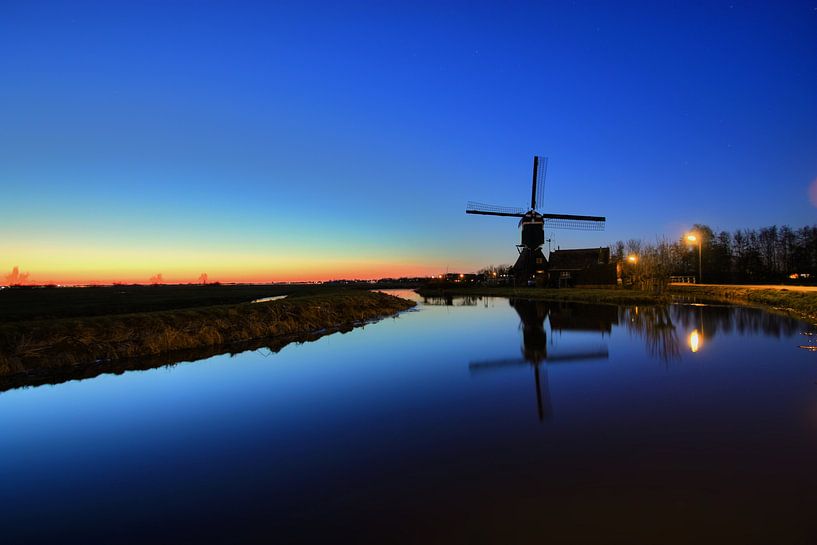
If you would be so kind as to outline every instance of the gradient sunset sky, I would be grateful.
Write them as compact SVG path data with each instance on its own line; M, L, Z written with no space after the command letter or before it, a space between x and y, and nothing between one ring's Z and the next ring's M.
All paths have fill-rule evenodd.
M515 261L518 232L514 219L464 215L466 200L522 207L528 201L532 155L550 156L544 208L547 212L607 215L605 233L554 231L554 247L605 246L618 239L676 237L695 222L721 230L788 224L796 227L817 222L817 1L737 2L404 2L1 2L0 11L0 280L16 266L34 282L144 282L160 272L166 282L194 282L202 272L220 281L270 281L435 274Z

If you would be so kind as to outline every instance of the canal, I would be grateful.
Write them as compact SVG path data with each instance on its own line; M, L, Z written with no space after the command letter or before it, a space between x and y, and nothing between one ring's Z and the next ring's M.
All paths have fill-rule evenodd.
M302 542L517 543L521 542L686 543L690 542L809 543L817 537L817 470L817 359L815 330L806 323L754 309L726 306L623 307L482 297L426 300L406 291L394 293L419 300L418 308L352 331L286 347L276 354L262 350L54 385L9 390L0 394L0 523L7 543L289 543Z

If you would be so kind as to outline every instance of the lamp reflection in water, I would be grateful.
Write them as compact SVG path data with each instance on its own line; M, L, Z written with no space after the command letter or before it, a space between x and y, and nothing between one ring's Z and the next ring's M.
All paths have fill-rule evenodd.
M702 344L703 340L702 336L696 328L690 333L689 338L689 344L690 348L693 353L697 352Z
M546 364L608 359L608 351L606 347L578 352L554 354L548 354L548 345L544 322L546 318L550 319L551 330L600 331L602 335L611 331L612 324L618 322L616 307L600 305L559 303L553 303L523 299L510 299L509 302L520 317L522 328L522 358L512 358L469 363L469 368L472 373L514 366L528 366L533 368L538 417L540 421L550 418L552 414Z

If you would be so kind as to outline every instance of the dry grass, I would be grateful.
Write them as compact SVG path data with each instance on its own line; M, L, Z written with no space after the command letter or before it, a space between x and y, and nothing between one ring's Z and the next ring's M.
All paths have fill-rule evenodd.
M68 319L29 321L0 325L0 377L22 374L40 373L45 370L98 362L157 355L177 351L248 342L253 340L303 336L326 330L342 330L375 319L394 314L413 306L413 302L381 293L355 290L294 298L264 303L213 306L181 310Z

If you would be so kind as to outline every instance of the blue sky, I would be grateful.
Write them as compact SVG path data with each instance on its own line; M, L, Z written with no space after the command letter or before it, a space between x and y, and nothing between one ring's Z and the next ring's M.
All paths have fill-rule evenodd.
M467 199L521 207L528 199L532 155L550 156L544 208L550 212L606 215L605 233L555 231L555 243L563 247L605 245L618 239L675 237L695 222L726 230L786 223L795 226L815 223L817 208L808 199L808 185L817 178L817 0L805 2L723 2L701 3L625 2L421 3L7 2L0 5L0 233L0 271L18 265L41 277L116 276L139 278L149 270L179 277L211 269L226 278L246 278L250 269L274 280L297 274L297 267L331 276L331 272L467 269L514 260L518 234L514 220L464 215Z

